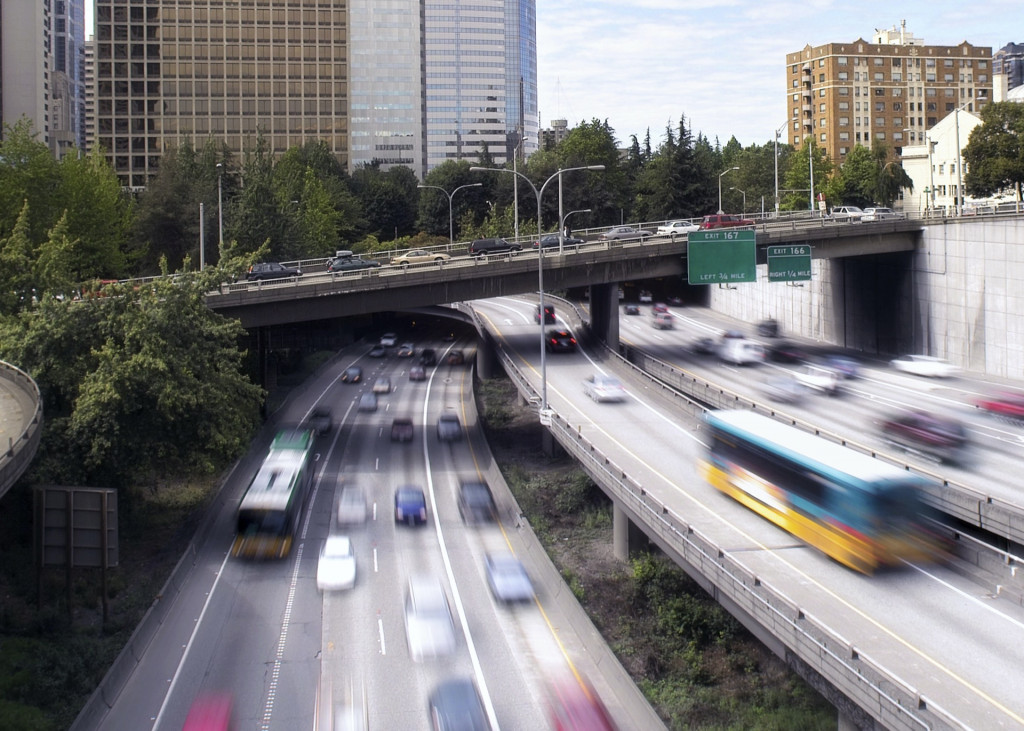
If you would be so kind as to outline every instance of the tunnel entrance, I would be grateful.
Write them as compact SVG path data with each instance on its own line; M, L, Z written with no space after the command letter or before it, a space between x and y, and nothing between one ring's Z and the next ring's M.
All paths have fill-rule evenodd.
M912 352L915 346L913 306L913 251L880 255L852 257L833 260L835 267L833 301L836 307L836 323L842 323L837 342L847 348L885 356L894 356Z

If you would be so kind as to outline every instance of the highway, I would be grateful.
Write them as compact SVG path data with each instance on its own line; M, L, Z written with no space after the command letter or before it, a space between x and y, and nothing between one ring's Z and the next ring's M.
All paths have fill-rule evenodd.
M481 692L490 724L497 729L535 729L548 727L550 683L578 674L592 682L621 728L657 727L659 721L619 666L617 676L597 633L574 612L582 613L527 527L521 524L510 496L494 480L497 470L478 431L471 391L472 369L466 365L427 368L428 380L414 383L407 377L412 358L366 358L367 344L358 344L344 352L296 394L273 420L280 424L302 422L316 404L329 404L337 427L320 443L312 496L291 556L283 561L258 562L229 558L235 507L265 453L272 429L267 430L229 477L197 553L183 560L196 562L159 624L131 643L139 662L99 723L79 728L180 729L194 699L206 693L229 693L234 700L234 728L327 730L335 713L349 713L380 729L429 729L428 696L441 679L471 677ZM404 608L407 581L413 576L431 576L442 583L454 616L457 642L453 653L414 662L407 647ZM511 550L526 564L538 595L533 603L505 607L492 598L485 578L484 553ZM319 593L316 586L317 553L328 533L349 534L358 563L354 589ZM459 478L488 480L495 492L500 523L470 527L460 520L455 498ZM394 524L392 494L396 484L418 484L427 493L429 524L418 527ZM369 497L370 510L365 524L339 527L335 511L339 487L361 487ZM389 376L395 390L380 397L377 412L359 411L358 396L370 389L378 376ZM467 438L441 443L435 433L441 412L458 414ZM416 435L411 443L391 442L389 429L394 416L412 416ZM363 366L364 382L352 385L337 380L343 370L354 363ZM416 347L435 346L442 357L447 349L468 344L419 339Z
M948 725L982 729L1017 728L1024 725L1024 699L1019 692L1024 676L1014 649L1024 640L1024 607L998 595L972 575L940 563L910 565L868 577L845 569L705 484L696 471L696 460L705 448L701 424L671 404L617 359L597 349L569 354L548 354L546 370L549 406L566 422L566 430L585 441L652 501L665 506L672 518L711 542L737 571L784 595L790 606L800 608L796 618L811 617L842 640L848 663L865 658L917 694L921 707ZM540 364L531 303L510 298L473 303L474 307L512 361L539 392ZM706 325L697 318L674 331L655 331L648 322L635 318L636 329L623 318L623 337L661 344L672 351ZM622 404L596 404L583 396L582 380L596 371L614 373L634 396ZM828 413L833 424L862 433L865 415L847 410L857 399L854 395L836 400L808 401L816 419ZM870 369L858 388L892 394L909 388L927 394L937 384L905 377L889 378L882 369ZM732 369L709 362L704 366L738 387L757 389L758 369ZM687 312L677 307L673 314L686 319Z

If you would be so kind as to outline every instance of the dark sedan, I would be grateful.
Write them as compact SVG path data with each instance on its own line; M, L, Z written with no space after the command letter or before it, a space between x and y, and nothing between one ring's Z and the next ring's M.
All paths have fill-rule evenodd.
M560 244L560 240L558 234L553 234L542 237L539 241L533 242L533 249L542 248L546 249L551 248L558 248ZM584 239L568 236L562 240L565 247L578 245L584 243Z
M336 272L353 271L380 267L379 261L367 260L352 256L336 257L328 262L327 267L328 272Z
M362 368L358 366L349 366L342 374L340 380L345 383L359 383L362 379Z
M458 497L458 508L460 516L466 524L479 523L487 523L494 522L496 518L496 509L492 493L485 483L472 481L474 482L464 482L460 485Z
M961 464L965 462L969 443L966 429L959 421L951 418L916 410L884 421L881 426L883 435L887 441L908 451L918 453L940 462Z
M566 330L549 330L545 339L545 344L548 352L572 352L576 350L577 342L570 332Z

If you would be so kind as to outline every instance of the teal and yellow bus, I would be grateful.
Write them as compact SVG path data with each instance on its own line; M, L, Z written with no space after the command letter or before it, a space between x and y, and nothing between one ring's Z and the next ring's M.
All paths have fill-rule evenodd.
M288 555L302 515L302 511L312 479L315 440L313 431L305 429L285 429L277 433L268 454L241 501L237 515L236 536L232 548L232 556L254 558L281 558Z
M945 545L933 523L926 518L931 511L922 499L923 479L899 468L752 411L723 410L707 414L711 444L701 467L706 480L713 486L849 568L871 575L878 567L898 564L902 560L932 560L942 555Z

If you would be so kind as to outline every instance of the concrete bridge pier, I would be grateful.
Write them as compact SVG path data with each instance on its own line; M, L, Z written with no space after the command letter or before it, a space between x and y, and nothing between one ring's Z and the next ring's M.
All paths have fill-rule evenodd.
M616 282L607 284L595 284L590 286L590 304L591 320L590 325L593 336L603 341L613 350L617 350L619 345L619 323L618 294L619 286Z
M494 377L494 370L497 359L492 339L487 332L478 337L476 352L475 367L477 375L481 380L487 380Z
M642 530L631 520L629 516L618 504L613 502L613 553L616 558L624 562L628 561L632 552L650 546L650 540Z

